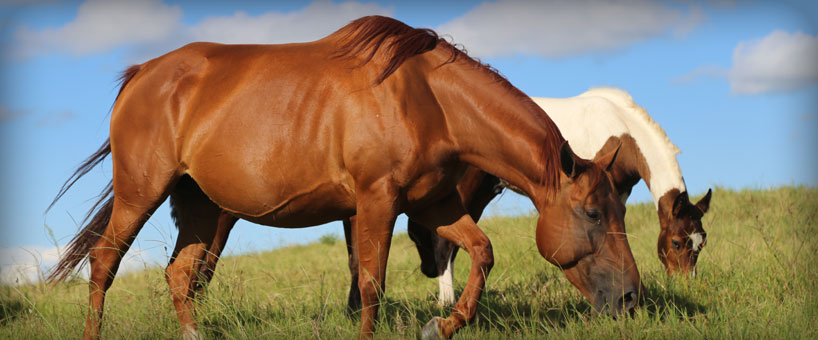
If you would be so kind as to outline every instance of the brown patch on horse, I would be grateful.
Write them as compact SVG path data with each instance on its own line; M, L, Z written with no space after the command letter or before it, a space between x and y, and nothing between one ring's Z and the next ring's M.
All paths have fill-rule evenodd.
M659 201L659 212L660 224L662 228L667 228L674 217L683 214L699 219L703 217L703 211L691 203L687 192L679 192L679 189L674 188L663 195Z
M629 196L633 187L638 183L640 179L643 179L649 187L651 174L643 155L636 142L630 134L624 134L620 136L611 136L594 156L595 160L619 147L619 152L612 167L607 170L618 193L621 195L627 194Z
M693 272L695 276L695 268L699 253L706 242L706 234L701 222L703 215L709 208L709 203L711 196L711 190L696 204L691 203L687 192L681 192L677 189L672 189L660 198L658 213L661 227L657 247L659 257L665 266L669 275L679 271L683 273ZM691 239L695 233L696 240Z

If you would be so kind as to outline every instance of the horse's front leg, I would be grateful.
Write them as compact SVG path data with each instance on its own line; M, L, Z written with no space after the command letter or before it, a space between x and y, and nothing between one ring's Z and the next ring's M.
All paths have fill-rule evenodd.
M387 260L395 221L399 211L396 206L396 190L390 186L389 181L384 180L376 183L366 188L358 188L358 199L356 224L352 231L354 235L354 244L353 248L357 249L359 265L358 284L362 306L359 339L368 339L373 338L378 311L379 299L385 291L385 281Z
M410 214L410 218L428 227L436 230L438 235L452 242L462 248L470 255L472 264L470 272L466 286L451 315L445 319L435 317L424 327L423 334L424 339L451 338L454 333L473 319L476 314L478 303L483 291L486 279L493 265L494 261L491 243L487 236L481 231L466 210L457 194L453 194L444 199L441 203L428 208L421 212Z

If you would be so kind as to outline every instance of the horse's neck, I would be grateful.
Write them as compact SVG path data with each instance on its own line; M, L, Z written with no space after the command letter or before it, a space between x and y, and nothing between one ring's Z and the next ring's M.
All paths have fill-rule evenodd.
M450 66L440 67L430 75L430 86L446 116L448 130L458 147L461 160L507 181L525 191L536 205L549 199L538 194L550 177L555 182L559 180L558 158L558 149L563 139L553 122L535 105L518 91L492 77L487 71L468 65L460 65L456 63Z
M612 89L596 89L576 97L561 99L538 98L534 100L545 109L558 126L577 154L582 157L592 159L602 150L613 136L621 143L621 160L615 163L618 175L616 180L625 183L624 198L630 193L631 187L637 183L639 178L644 180L650 191L657 209L661 198L675 189L679 192L685 192L685 184L676 157L679 152L678 148L670 142L663 130L648 116L644 109L635 104L629 95L623 91Z

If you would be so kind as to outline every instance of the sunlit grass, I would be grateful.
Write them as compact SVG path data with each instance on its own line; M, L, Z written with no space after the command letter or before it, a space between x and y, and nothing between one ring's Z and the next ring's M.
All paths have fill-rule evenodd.
M464 339L548 338L564 339L619 338L636 339L723 338L818 338L818 264L818 216L818 188L784 187L767 190L730 190L716 187L710 210L704 219L709 241L700 258L698 279L668 278L656 256L657 219L652 202L628 206L627 223L629 238L647 293L645 302L632 318L615 319L592 315L590 306L557 269L539 256L534 241L535 216L488 218L479 223L492 240L496 261L476 321L455 336ZM213 339L312 338L336 339L357 337L357 320L348 320L344 315L349 278L344 241L328 237L314 244L282 248L269 252L223 258L206 295L199 301L197 319L204 337ZM53 287L42 284L16 287L0 287L0 339L72 339L80 337L87 308L88 283L79 279ZM119 277L107 295L103 338L130 339L177 339L180 335L161 267ZM419 260L411 241L405 234L394 237L389 262L386 294L377 331L379 338L418 338L422 325L434 316L446 316L451 309L436 307L437 281L423 277L418 268ZM456 291L462 290L469 266L468 254L461 252L455 265Z

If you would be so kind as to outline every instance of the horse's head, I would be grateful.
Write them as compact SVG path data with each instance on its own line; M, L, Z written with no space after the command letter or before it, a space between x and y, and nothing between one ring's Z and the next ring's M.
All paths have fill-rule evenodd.
M565 142L560 149L561 172L560 187L555 200L538 208L540 215L537 228L536 240L540 254L550 262L560 267L570 281L593 305L597 310L615 315L632 309L638 303L641 286L638 271L626 237L624 221L625 207L618 196L606 171L616 157L618 149L593 162L578 158Z
M658 242L658 256L665 266L669 275L679 272L696 276L696 265L699 253L706 243L707 235L703 228L701 220L704 213L708 211L712 191L708 190L705 196L698 201L695 205L691 203L686 192L678 194L669 209L660 209L661 215L661 229ZM659 204L668 204L663 202Z
M436 247L442 242L440 241L447 242L436 234L436 232L428 230L427 228L411 221L409 221L407 230L409 237L415 244L421 259L421 272L429 278L434 278L440 276L439 269L440 265L437 260L438 255Z

